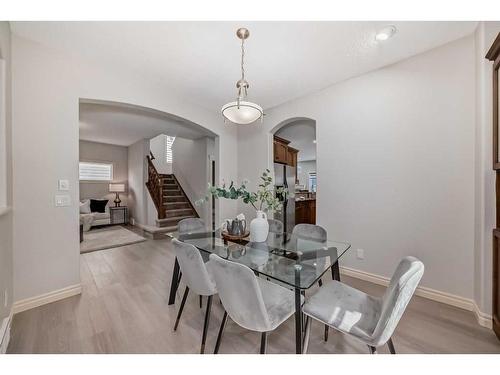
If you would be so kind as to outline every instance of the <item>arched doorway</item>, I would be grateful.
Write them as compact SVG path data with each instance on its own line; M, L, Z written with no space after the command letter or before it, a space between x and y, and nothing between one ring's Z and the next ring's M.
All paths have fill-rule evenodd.
M316 224L316 198L317 184L316 161L316 121L310 118L301 117L286 119L271 130L272 140L272 159L269 164L273 166L276 187L282 186L287 188L289 193L287 199L283 199L283 209L275 214L276 219L283 221L287 232L291 232L296 224L305 223Z
M208 227L212 221L216 223L214 215L218 210L218 201L214 202L215 208L210 203L198 206L194 203L206 195L207 184L212 182L218 177L213 175L219 160L219 148L218 135L200 125L181 117L151 108L126 103L86 99L80 99L79 106L80 139L79 146L79 195L80 201L107 201L104 211L97 215L91 209L84 218L81 211L80 220L85 219L81 231L81 241L85 237L82 232L87 232L92 229L115 224L132 225L149 237L160 238L162 234L176 229L178 221L188 217L201 217ZM91 178L81 179L83 168L95 174L96 178L87 173ZM120 212L120 222L112 219ZM107 178L100 178L105 171ZM108 169L102 172L103 167Z

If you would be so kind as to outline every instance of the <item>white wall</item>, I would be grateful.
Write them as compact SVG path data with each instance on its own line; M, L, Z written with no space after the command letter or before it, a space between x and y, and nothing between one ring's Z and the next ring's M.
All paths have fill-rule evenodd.
M238 134L240 155L238 166L240 176L256 181L261 170L269 166L272 160L271 130L288 118L305 117L316 120L318 189L317 196L317 223L328 229L329 238L351 242L352 248L341 261L341 265L389 277L401 258L410 254L419 257L427 265L422 285L468 298L473 298L474 193L474 39L470 36L395 64L332 86L322 91L268 110L263 126L241 127ZM365 249L365 260L356 260L355 254L358 248Z
M7 189L6 201L7 207L0 208L0 327L4 318L10 315L13 298L13 254L12 250L13 242L13 234L12 193L12 147L11 136L12 132L11 109L11 55L10 28L8 22L0 22L0 58L6 61L6 95L5 106L6 104L5 122L6 170L6 178L5 185ZM7 304L5 307L3 298L5 291L8 297Z
M476 30L475 37L476 79L476 101L475 166L475 218L474 271L475 277L474 282L474 298L481 311L490 314L492 310L492 231L495 226L495 174L492 167L492 62L486 60L485 56L493 41L500 31L500 22L481 22Z
M109 163L113 163L113 183L124 183L128 189L128 151L127 147L87 141L79 141L79 153L80 161L88 161ZM83 181L79 181L80 195L80 200L91 198L106 198L110 200L110 205L114 206L115 193L109 193L109 182L103 182L95 181L91 182ZM127 197L127 193L121 193L120 198L122 201L121 206L128 206Z
M206 196L208 184L210 181L210 169L208 165L209 156L213 148L214 140L210 138L205 137L194 140L186 139L177 137L173 145L173 172L193 205L198 200ZM211 204L208 202L199 206L194 206L200 216L208 226L211 222Z
M166 148L167 142L166 135L161 134L151 139L150 140L150 149L153 154L155 158L153 161L153 163L158 173L163 174L172 174L172 163L167 163L166 158Z
M225 126L216 110L212 113L189 102L164 86L140 76L121 71L119 66L110 70L13 35L12 39L13 109L13 182L15 214L14 219L14 300L22 300L80 283L79 269L78 214L78 182L79 98L85 98L130 103L174 114L203 126L219 135L220 175L228 179L237 177L236 127ZM57 192L57 179L69 179L72 206L61 208L54 208L54 196ZM233 202L220 201L221 215L228 216L234 214L236 206ZM26 139L36 139L36 146L27 152ZM27 181L37 181L36 193Z
M132 218L138 223L142 224L146 224L148 215L147 208L147 194L149 194L145 185L147 178L147 164L146 157L149 153L149 140L140 140L127 148L128 150L128 204L130 216Z
M297 171L299 182L299 184L304 186L306 190L307 189L310 190L309 181L309 173L314 172L316 172L316 160L308 160L310 161L298 162L297 168L298 166Z

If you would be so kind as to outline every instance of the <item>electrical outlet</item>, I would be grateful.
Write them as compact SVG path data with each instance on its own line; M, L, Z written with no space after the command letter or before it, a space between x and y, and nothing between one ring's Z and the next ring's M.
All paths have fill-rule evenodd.
M55 206L58 207L63 207L70 206L71 204L70 196L68 195L56 195L55 198Z
M364 250L362 249L357 249L357 259L361 259L360 260L364 259Z

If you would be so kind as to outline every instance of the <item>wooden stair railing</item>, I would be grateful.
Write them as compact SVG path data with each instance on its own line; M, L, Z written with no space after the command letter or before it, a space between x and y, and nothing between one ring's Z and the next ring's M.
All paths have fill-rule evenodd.
M152 160L156 159L150 151L150 155L146 156L148 164L148 180L146 183L147 188L157 210L159 220L165 219L166 223L160 225L176 225L177 219L182 219L182 217L199 217L198 213L174 174L159 174ZM167 208L170 206L181 206L180 208ZM187 205L189 207L182 207L183 205ZM173 191L174 195L170 195ZM171 210L178 210L176 211L169 211ZM178 218L176 214L179 214Z
M163 190L163 183L165 176L158 173L152 161L155 158L151 152L150 155L147 155L148 167L148 180L146 184L153 201L157 210L159 219L164 219L166 216L164 203Z

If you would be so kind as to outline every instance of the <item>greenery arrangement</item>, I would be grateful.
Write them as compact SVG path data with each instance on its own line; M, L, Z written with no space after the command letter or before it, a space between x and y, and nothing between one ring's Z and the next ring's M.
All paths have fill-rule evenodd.
M248 180L244 180L239 187L236 187L232 180L228 188L225 183L220 187L209 185L207 195L204 199L197 201L196 204L200 204L209 200L210 195L218 198L222 198L236 200L241 198L245 204L251 204L257 211L276 211L281 209L282 205L280 201L276 196L279 195L286 198L288 192L286 188L280 187L275 190L270 170L266 169L262 174L260 183L256 192L251 192L247 190Z

